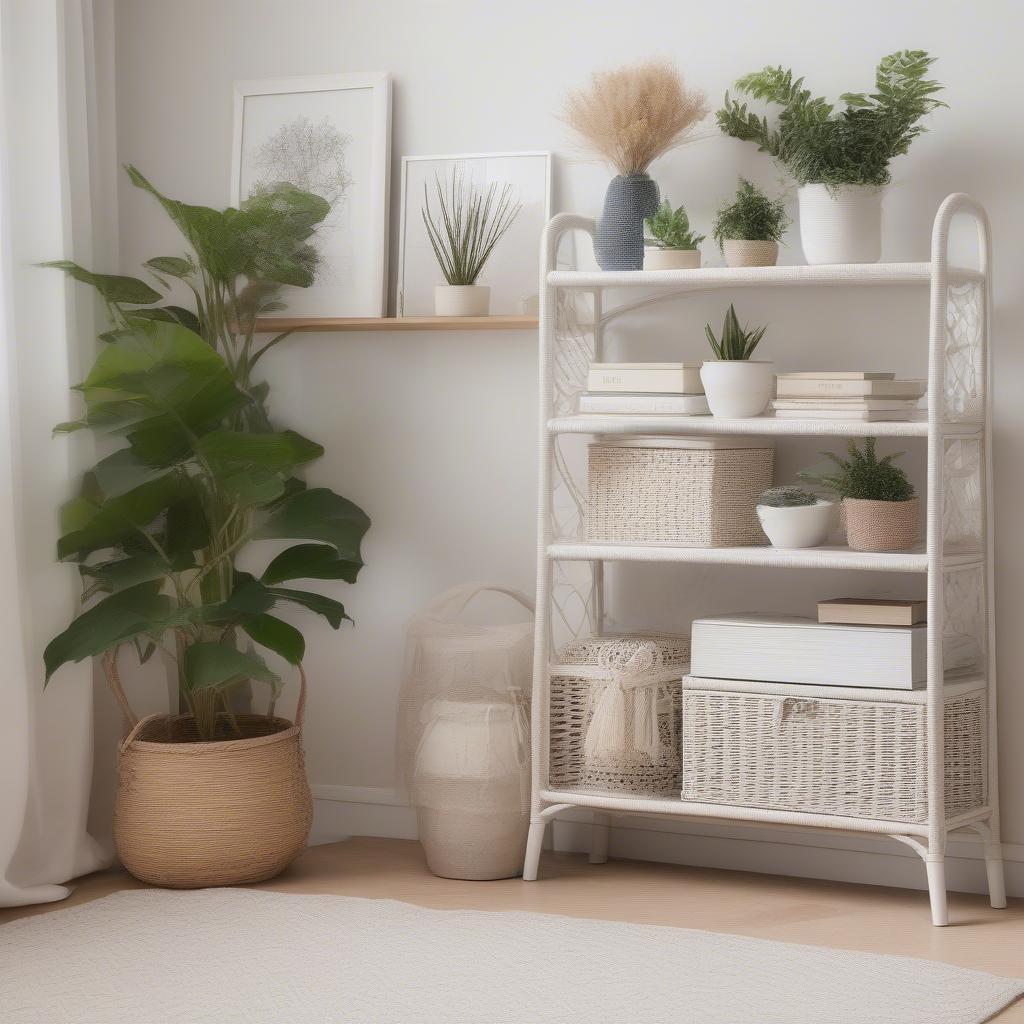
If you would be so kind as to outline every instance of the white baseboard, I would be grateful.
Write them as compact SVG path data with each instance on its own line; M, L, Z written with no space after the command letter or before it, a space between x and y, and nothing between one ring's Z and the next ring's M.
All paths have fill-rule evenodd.
M924 867L918 856L894 840L881 837L834 834L812 830L766 826L714 825L691 821L613 816L609 852L612 857L916 889L926 888ZM404 796L391 789L315 785L312 844L328 843L354 835L407 839L416 839L415 811L405 803ZM969 837L951 836L947 850L947 883L950 890L977 893L986 892L985 866L980 843ZM551 830L555 850L586 853L590 842L590 813L579 808L561 813ZM1007 891L1012 896L1024 896L1024 845L1004 844Z

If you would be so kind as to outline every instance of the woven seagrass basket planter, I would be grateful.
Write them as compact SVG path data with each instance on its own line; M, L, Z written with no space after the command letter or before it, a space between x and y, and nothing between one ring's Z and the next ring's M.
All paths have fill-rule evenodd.
M919 535L920 511L920 498L914 497L905 501L883 501L846 498L842 504L849 547L854 550L878 552L907 550L915 545Z
M199 742L192 716L153 715L136 722L120 747L114 827L116 850L125 867L139 880L170 888L192 888L249 883L271 878L286 868L305 847L312 821L312 799L305 773L301 733L306 688L304 675L295 721L255 714L234 716L238 731L229 733L235 738ZM130 715L126 701L120 706Z

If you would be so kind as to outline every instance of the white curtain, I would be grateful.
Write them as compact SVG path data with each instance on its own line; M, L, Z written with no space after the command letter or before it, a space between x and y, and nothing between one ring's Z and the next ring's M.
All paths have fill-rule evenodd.
M59 272L35 267L34 263L68 257L87 265L112 265L110 220L92 214L110 206L111 120L100 115L113 68L108 0L0 0L0 374L0 649L3 653L0 695L0 906L60 900L69 893L61 883L109 864L108 844L95 841L86 830L93 752L92 667L86 663L62 669L43 692L42 650L76 613L78 581L73 567L54 564L59 505L73 493L84 464L91 456L86 438L50 439L52 425L77 413L69 388L89 367L96 316L84 289L72 291ZM94 219L110 235L106 241L93 228Z

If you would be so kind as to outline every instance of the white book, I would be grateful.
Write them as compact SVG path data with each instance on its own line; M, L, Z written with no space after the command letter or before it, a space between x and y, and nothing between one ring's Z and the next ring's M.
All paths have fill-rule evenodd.
M612 394L581 394L579 401L579 409L580 413L605 414L686 415L697 416L710 415L710 410L705 395L632 394L628 395Z
M903 422L916 418L914 409L896 410L876 410L854 409L849 410L819 409L798 410L794 409L775 409L775 418L780 419L809 420L828 420L874 422Z
M691 675L704 677L784 683L911 690L924 687L926 679L926 625L903 627L822 624L813 619L794 616L769 616L741 614L694 620L691 637Z
M925 392L927 383L923 380L838 380L817 378L805 379L777 379L777 398L832 397L865 397L913 399L920 398Z
M815 409L854 410L860 409L873 411L907 409L913 410L919 408L918 399L841 398L790 398L772 400L772 408L803 410Z
M589 392L610 393L651 393L701 395L704 391L700 376L701 363L591 363L588 379Z
M793 380L808 379L849 380L890 380L895 378L895 373L872 371L803 371L778 374L779 379Z

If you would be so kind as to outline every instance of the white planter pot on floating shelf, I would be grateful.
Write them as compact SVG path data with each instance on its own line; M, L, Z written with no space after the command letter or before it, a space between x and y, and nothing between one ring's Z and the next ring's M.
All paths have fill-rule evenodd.
M485 317L489 315L490 297L490 287L479 285L439 285L434 288L435 315L441 317Z
M814 505L784 506L756 505L756 512L762 527L772 545L777 548L789 549L815 547L825 543L831 526L835 506L833 502L819 499Z
M651 246L644 249L644 270L698 269L701 265L701 254L699 249L674 249Z
M806 261L811 265L866 263L878 262L881 255L881 208L883 193L882 188L867 186L841 186L830 190L825 184L807 184L798 190L801 243Z
M776 265L778 257L778 243L774 241L759 240L722 239L722 250L727 266L733 268L772 266Z
M772 361L739 360L710 360L704 362L701 371L701 378L712 415L725 418L742 418L759 416L764 412L772 396L775 384Z

